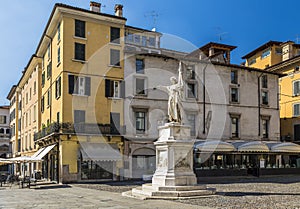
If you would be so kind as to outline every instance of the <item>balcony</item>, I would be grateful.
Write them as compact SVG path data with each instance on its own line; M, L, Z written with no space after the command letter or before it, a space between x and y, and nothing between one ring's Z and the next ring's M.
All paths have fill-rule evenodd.
M49 135L54 134L70 134L91 135L121 135L125 134L125 126L121 126L120 129L114 128L116 127L109 125L111 124L96 124L82 123L78 124L68 123L53 123L46 127L44 128L40 131L34 134L34 141L36 141Z

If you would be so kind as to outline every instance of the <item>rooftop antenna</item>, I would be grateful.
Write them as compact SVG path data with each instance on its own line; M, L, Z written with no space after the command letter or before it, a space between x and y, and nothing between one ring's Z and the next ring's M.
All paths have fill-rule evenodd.
M151 17L153 20L152 27L152 31L156 31L156 26L157 20L159 16L159 14L154 10L150 12L144 14L145 17Z
M215 28L217 32L216 36L218 37L218 40L216 41L221 42L224 40L224 35L229 33L227 32L221 32L221 27L215 27Z

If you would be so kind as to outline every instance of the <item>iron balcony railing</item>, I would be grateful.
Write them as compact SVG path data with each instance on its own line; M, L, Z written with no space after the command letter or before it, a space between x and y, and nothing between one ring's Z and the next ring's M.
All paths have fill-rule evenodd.
M110 124L100 124L80 123L75 124L71 123L53 123L46 127L42 128L42 130L34 134L34 140L36 141L47 136L51 134L77 134L98 135L124 135L126 131L126 130L125 126L121 126L120 128L116 128L115 126L111 126Z

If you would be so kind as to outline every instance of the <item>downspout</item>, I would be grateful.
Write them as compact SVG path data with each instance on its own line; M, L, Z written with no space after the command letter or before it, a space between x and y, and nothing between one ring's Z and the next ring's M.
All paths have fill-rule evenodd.
M206 129L206 123L205 125L206 121L205 115L206 113L206 85L205 87L206 83L205 79L206 75L206 69L208 65L207 63L206 65L203 69L203 83L202 81L203 89L203 134L207 133L206 132L205 127Z
M53 60L52 45L53 40L52 37L48 36L50 35L45 34L46 37L50 39L51 43L50 41L50 50L51 62L48 64L51 64L51 69L50 84L49 88L50 92L50 108L49 106L50 115L49 113L50 117L49 119L50 121L50 125L52 122L52 77L53 71L52 66Z
M260 118L261 112L261 104L260 106L261 102L261 92L260 88L261 90L260 80L261 76L265 73L261 73L258 77L258 136L262 135L261 134L261 122Z

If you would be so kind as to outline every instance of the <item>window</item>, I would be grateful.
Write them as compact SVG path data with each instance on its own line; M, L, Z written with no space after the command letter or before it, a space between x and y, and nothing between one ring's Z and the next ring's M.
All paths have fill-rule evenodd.
M196 115L194 114L188 114L187 116L188 124L190 127L191 128L190 131L191 136L196 136Z
M60 112L57 112L57 122L59 125L60 119Z
M5 115L0 115L0 124L6 124L7 121L5 120L7 120Z
M28 91L26 94L26 104L28 104Z
M29 125L31 125L31 109L29 109L28 118Z
M294 81L293 84L293 96L297 96L300 95L300 80L296 81Z
M52 74L52 62L50 62L47 66L47 79L51 79L50 78Z
M238 84L238 72L235 70L231 70L231 83L234 84Z
M51 48L50 50L51 45L49 43L47 50L47 57L49 61L51 58Z
M139 44L140 44L140 35L135 34L133 35L134 41L134 43Z
M34 81L33 94L34 96L36 93L36 81Z
M81 95L90 96L91 82L91 78L89 77L81 77L73 75L69 75L68 77L69 83L69 94Z
M59 23L57 27L57 40L60 41L61 32L60 28L61 29L60 25L61 27L61 23Z
M146 36L142 36L142 46L147 46L147 37Z
M275 48L275 50L276 54L281 55L282 53L282 48Z
M136 59L136 73L142 73L140 74L144 73L144 60L142 59Z
M146 95L145 86L145 79L143 78L136 78L136 86L135 91L136 89L135 94L138 95Z
M110 30L110 34L111 32L110 37L110 42L113 43L120 44L120 28L111 27Z
M268 105L268 92L266 91L262 91L262 104L264 105Z
M241 116L235 115L231 115L231 137L234 138L239 138L239 117Z
M42 79L41 83L42 87L44 87L45 81L45 72L43 72L42 75Z
M57 62L59 65L61 61L60 58L60 48L59 46L57 53Z
M44 96L42 96L41 101L41 111L43 114L44 110Z
M268 88L268 80L267 75L263 75L261 78L261 82L262 88Z
M133 34L129 32L128 32L126 36L126 42L133 42Z
M32 93L32 89L30 87L29 94L29 102L31 99Z
M80 20L75 20L75 36L78 37L85 38L85 22Z
M293 116L295 116L296 117L300 115L300 104L294 104L293 107Z
M120 52L119 50L111 49L110 52L110 65L115 66L120 66Z
M77 123L85 123L85 111L81 110L74 110L74 121L75 125Z
M263 118L262 121L262 132L263 138L269 138L269 119L267 119Z
M239 89L237 88L231 88L231 95L230 102L237 103L239 102Z
M252 65L256 63L256 58L253 58L249 60L249 65Z
M47 107L49 107L51 103L51 92L49 89L47 92Z
M33 122L37 121L36 120L36 105L34 105L33 110Z
M137 133L145 133L146 129L146 110L137 110L135 113L135 121L136 129Z
M106 97L110 97L119 98L120 96L120 83L119 81L115 81L106 79L105 82L105 95Z
M77 43L75 43L75 60L80 60L85 61L85 44Z
M186 70L187 78L188 79L193 79L191 80L195 79L195 66L187 66L187 72Z
M187 83L187 88L188 86L187 91L187 97L190 98L196 98L197 96L196 88L196 84L194 83Z
M263 59L269 56L271 52L271 50L269 49L265 51L264 51L261 56L261 59Z
M155 44L155 38L154 37L150 37L149 40L149 46L153 46L154 48Z
M58 99L61 95L61 77L60 77L56 80L55 85L55 98Z

